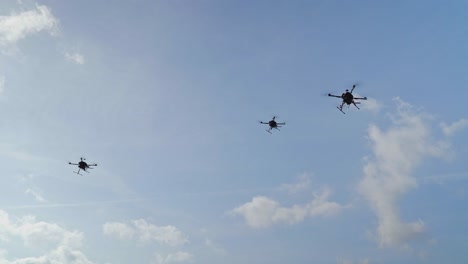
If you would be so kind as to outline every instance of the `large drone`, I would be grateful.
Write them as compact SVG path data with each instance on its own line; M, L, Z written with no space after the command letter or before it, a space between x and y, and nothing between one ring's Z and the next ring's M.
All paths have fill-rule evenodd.
M69 162L70 165L77 165L79 169L78 170L77 172L73 172L80 175L83 175L79 173L81 169L82 170L89 173L87 170L90 169L94 169L89 166L97 166L97 164L88 164L84 161L87 159L81 157L79 163L73 163Z
M271 120L268 122L258 121L262 124L268 124L269 126L269 127L266 131L271 134L272 134L271 131L272 129L276 129L279 130L278 126L279 127L282 127L280 126L285 125L285 122L281 123L276 122L275 120L276 116L273 116L272 120Z
M355 89L356 85L353 85L352 89L350 92L347 88L346 91L341 96L333 95L329 93L328 96L333 97L340 98L343 100L340 106L336 107L344 114L346 113L342 109L345 103L348 105L348 109L350 104L353 104L356 108L361 109L356 105L361 103L359 102L355 102L355 100L367 100L367 97L354 97L352 94L353 90Z

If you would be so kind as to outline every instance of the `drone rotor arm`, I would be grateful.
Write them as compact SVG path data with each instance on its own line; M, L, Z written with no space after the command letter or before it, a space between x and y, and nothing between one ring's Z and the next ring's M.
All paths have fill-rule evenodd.
M328 96L332 97L341 98L341 96L334 95L329 93Z
M357 100L367 100L367 97L355 97L352 99Z
M277 123L277 125L285 125L287 123L284 122L282 123Z

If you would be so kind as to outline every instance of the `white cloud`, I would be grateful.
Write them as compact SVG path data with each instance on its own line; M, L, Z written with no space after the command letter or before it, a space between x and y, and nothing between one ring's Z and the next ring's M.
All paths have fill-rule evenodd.
M139 219L132 221L132 226L123 223L115 222L105 223L103 226L103 230L104 234L112 236L116 236L121 239L131 239L135 238L145 242L152 241L165 244L172 246L182 245L189 242L184 234L174 226L158 226L148 223L143 219Z
M154 264L160 264L179 263L186 263L193 262L193 255L187 252L179 251L178 252L171 254L169 254L165 257L159 254L155 254L155 259Z
M65 53L65 58L70 61L80 65L83 65L85 62L84 56L82 54L76 53L67 53L69 52Z
M205 246L212 250L215 253L219 255L223 255L224 256L228 254L227 250L225 249L219 245L218 245L211 240L207 238L205 240Z
M361 109L369 111L375 113L377 113L382 109L383 105L375 99L373 98L369 98L365 101L363 101L360 107Z
M89 260L81 251L75 250L65 247L60 246L56 249L47 255L38 257L30 257L13 260L15 261L0 260L0 264L93 264L93 262Z
M337 264L355 264L353 263L360 264L369 264L370 262L370 260L368 259L362 259L358 261L355 262L351 260L347 259L338 258L337 260Z
M130 239L134 237L136 233L136 230L123 223L115 222L108 222L110 223L105 223L103 226L103 231L105 235L112 235L116 236L120 239Z
M133 223L137 229L140 235L140 240L145 241L149 241L153 240L158 242L167 244L173 246L181 245L188 242L187 238L174 226L158 226L148 223L142 219L134 220Z
M20 238L26 247L39 248L43 251L52 248L48 253L42 256L34 257L27 256L18 258L11 261L5 258L7 252L5 251L0 257L0 263L5 264L56 264L60 263L65 264L92 264L93 262L89 260L83 252L78 249L82 246L83 234L77 231L69 231L56 224L42 221L38 221L32 216L21 217L16 221L11 221L9 215L4 211L0 210L0 238L4 241L9 241L16 238Z
M27 187L26 188L25 194L28 195L32 196L36 201L42 203L46 203L47 201L44 196L42 190L34 183L36 176L35 174L27 174L25 175L20 175L19 178L19 182Z
M283 223L294 224L301 222L307 217L323 216L336 214L344 208L339 204L335 202L329 202L330 190L325 187L321 192L314 194L314 199L308 203L303 205L294 205L291 207L282 207L279 203L272 199L264 196L257 196L253 198L251 202L248 202L230 211L231 214L243 216L248 225L255 228L265 228L275 224Z
M282 184L280 187L281 190L284 190L291 194L295 194L308 189L310 185L311 180L308 174L304 173L305 174L300 175L297 182L292 184Z
M4 76L0 76L0 93L1 95L4 91L5 85L5 78Z
M10 225L8 231L15 235L22 237L23 240L26 246L35 246L43 244L47 242L50 243L64 245L72 247L80 247L83 239L83 234L79 232L75 231L69 231L63 228L56 224L44 222L45 221L36 221L35 217L31 216L27 216L20 218L17 225Z
M29 188L25 191L25 195L26 194L33 196L35 200L41 203L44 203L48 201L43 197L43 196L39 190L36 190Z
M448 125L445 123L441 123L441 126L443 131L445 135L450 136L451 136L457 132L467 127L468 127L468 119L461 119L457 121L449 125Z
M431 138L429 125L427 123L428 119L426 115L416 112L413 107L397 98L397 112L391 116L392 126L386 131L382 131L376 125L371 125L368 130L368 135L372 145L373 157L368 160L364 168L364 176L359 186L361 194L366 198L378 218L378 226L375 234L380 246L406 246L408 242L425 231L425 225L422 220L406 223L401 220L397 204L398 199L405 193L417 186L417 179L410 173L426 156L441 157L449 153L447 145Z
M36 5L36 9L16 14L16 12L8 16L0 16L0 46L7 48L10 46L14 46L16 42L28 36L29 35L44 31L54 34L58 29L58 20L53 15L48 7L43 5Z

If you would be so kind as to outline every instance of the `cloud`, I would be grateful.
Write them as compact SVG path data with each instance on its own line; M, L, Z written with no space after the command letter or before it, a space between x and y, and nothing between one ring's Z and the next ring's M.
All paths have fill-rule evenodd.
M46 243L58 244L67 246L72 247L80 247L83 239L83 234L79 232L75 231L69 231L63 228L56 224L44 222L45 221L37 221L34 216L27 216L20 218L17 225L7 225L6 231L13 235L18 236L22 238L26 246L35 246L40 245Z
M58 20L53 15L51 11L47 6L41 5L36 5L36 9L19 13L18 14L14 13L8 16L0 16L0 46L7 48L15 45L20 40L25 38L30 35L44 31L54 34L58 31Z
M314 194L314 199L308 203L303 205L294 205L291 207L282 207L279 203L272 199L264 196L257 196L253 198L251 202L248 202L230 211L231 214L235 215L239 215L243 217L249 226L256 228L265 228L280 223L295 224L304 221L305 218L310 217L333 215L341 211L343 207L339 204L335 202L329 202L330 190L325 188L320 192Z
M368 264L370 263L369 259L362 259L358 261L354 262L354 261L348 259L344 259L338 258L337 260L337 264L355 264L353 263L360 264Z
M431 136L427 115L415 111L413 107L397 98L397 111L391 117L392 125L387 131L383 131L373 124L368 128L368 136L372 145L372 156L364 167L364 175L359 185L360 192L368 201L378 220L378 225L375 234L380 246L405 246L410 241L425 231L425 223L421 220L410 222L403 222L400 218L397 202L401 196L417 186L417 179L411 175L414 168L426 157L442 157L448 154L449 150L446 144L434 140Z
M42 256L34 257L21 257L11 261L5 258L6 252L0 255L0 263L5 264L53 264L57 263L70 264L92 264L93 262L89 260L83 252L79 250L82 244L84 238L82 233L77 231L70 231L56 224L42 221L37 221L34 216L29 216L21 217L16 221L12 221L9 216L5 211L0 210L0 236L1 240L8 242L13 239L18 238L22 240L25 247L34 248L38 248L42 251L52 248L48 253Z
M65 53L65 58L70 61L80 65L83 65L85 62L84 56L82 54L76 53L67 53L69 52Z
M128 225L124 223L116 222L108 222L103 225L103 231L105 235L114 236L118 237L120 239L137 239L145 242L154 241L159 243L166 244L172 246L177 246L182 245L189 242L184 234L175 227L170 225L166 226L158 226L148 223L143 219L140 219L132 221L132 225Z
M210 250L219 255L220 255L224 256L228 254L227 250L213 242L211 239L205 238L205 246L209 248Z
M165 257L159 254L155 254L155 259L154 264L160 264L179 263L186 263L193 262L193 255L187 252L179 251L178 252L171 254L169 254Z
M35 200L41 203L43 203L47 202L47 201L40 192L41 191L30 189L32 188L28 188L25 192L25 194L27 194L33 196Z
M468 119L461 119L457 121L449 125L448 125L445 123L441 123L441 126L443 131L445 135L450 136L451 136L457 132L467 127L468 127Z
M308 174L304 173L305 174L300 175L297 182L292 184L283 184L280 186L280 190L284 190L288 192L290 194L295 194L308 189L310 185L311 180Z
M0 93L1 95L4 91L5 85L5 78L4 76L0 76Z
M363 101L360 107L361 109L369 111L375 113L377 113L382 109L383 105L375 99L373 98L369 98L365 101Z
M126 203L130 203L134 202L145 201L145 199L141 198L136 198L132 199L113 200L103 201L94 201L75 203L54 203L38 204L22 205L18 205L6 207L8 209L14 210L17 209L23 209L44 208L57 208L64 207L62 208L81 207L89 207L105 205L117 204Z
M111 222L109 223L105 223L103 226L103 230L104 234L108 235L112 235L117 237L120 239L124 240L131 239L135 236L136 232L137 231L133 228L123 223L115 222Z
M65 247L59 247L53 251L49 254L44 256L36 257L30 257L13 260L15 261L0 260L0 264L60 264L92 264L95 262L90 261L81 251L75 250Z
M29 174L25 175L21 175L19 178L20 183L26 186L26 190L24 194L32 196L37 202L42 203L46 203L47 201L44 196L42 191L34 182L35 177L36 179L36 174Z

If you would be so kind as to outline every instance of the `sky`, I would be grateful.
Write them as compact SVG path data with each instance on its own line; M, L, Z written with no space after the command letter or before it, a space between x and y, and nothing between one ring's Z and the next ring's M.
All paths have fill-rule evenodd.
M401 263L466 263L468 240L468 113L466 106L468 75L467 1L346 1L324 0L271 1L179 0L175 1L1 0L0 11L0 264L81 264L288 263L372 264ZM344 115L336 109L341 100L325 96L329 93L339 94L357 84L354 95L369 97L357 108L344 106ZM78 162L81 156L97 166L80 176L69 162ZM268 122L274 116L287 124L270 134L259 121Z

